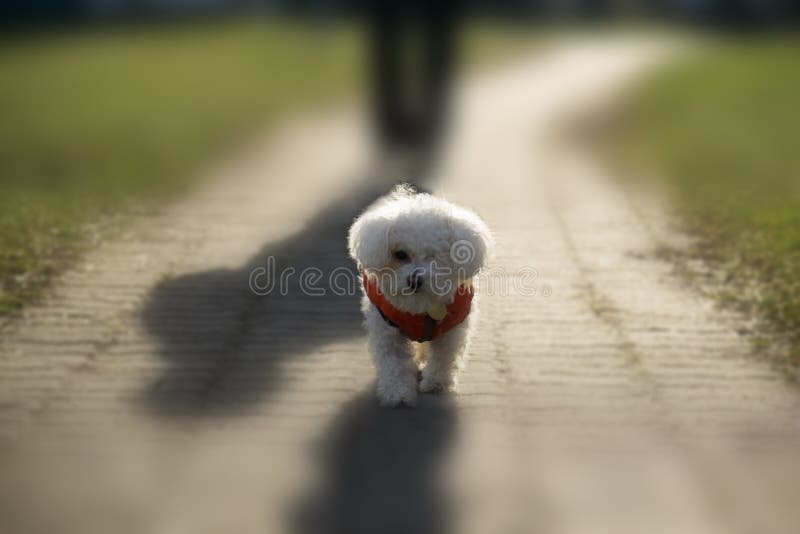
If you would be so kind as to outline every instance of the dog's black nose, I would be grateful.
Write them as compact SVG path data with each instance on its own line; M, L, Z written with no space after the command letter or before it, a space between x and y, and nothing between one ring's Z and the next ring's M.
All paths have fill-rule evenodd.
M424 279L422 275L418 273L414 273L407 277L407 283L408 287L416 291L420 289L423 285Z

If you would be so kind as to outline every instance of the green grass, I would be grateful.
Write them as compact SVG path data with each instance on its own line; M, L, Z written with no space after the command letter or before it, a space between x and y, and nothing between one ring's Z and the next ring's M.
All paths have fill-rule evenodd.
M775 36L720 42L657 71L635 90L627 102L615 143L625 160L665 181L677 195L678 204L691 230L701 238L696 253L726 272L729 283L724 294L726 301L757 312L770 332L790 341L793 363L800 363L800 38Z
M4 42L0 48L0 280L0 314L13 310L40 292L53 272L77 251L92 223L141 203L180 191L199 175L198 170L251 131L269 124L289 110L304 106L324 104L353 91L359 81L361 41L352 27L308 27L283 21L233 20L222 23L189 23L166 26L71 30L52 35L29 36Z

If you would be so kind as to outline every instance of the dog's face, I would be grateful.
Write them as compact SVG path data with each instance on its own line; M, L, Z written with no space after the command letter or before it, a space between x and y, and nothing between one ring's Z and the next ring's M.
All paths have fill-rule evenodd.
M377 202L358 218L350 228L349 251L360 267L376 279L381 291L395 307L413 313L421 313L436 305L450 303L459 285L470 282L486 262L491 253L492 239L489 230L477 215L463 208L426 194L419 194L400 188Z

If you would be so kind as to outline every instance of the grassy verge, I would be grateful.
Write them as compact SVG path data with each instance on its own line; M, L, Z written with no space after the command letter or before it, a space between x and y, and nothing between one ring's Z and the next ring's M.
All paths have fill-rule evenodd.
M358 83L360 41L354 29L342 26L326 28L263 20L231 21L220 23L186 23L167 26L72 30L53 35L28 36L4 43L0 53L0 197L0 314L14 309L37 294L54 271L83 243L89 225L132 204L179 191L217 154L256 127L262 127L289 109L326 102L351 91Z
M800 144L800 39L793 37L763 37L719 43L659 70L637 88L626 103L614 145L625 162L666 182L676 196L685 220L700 241L695 253L725 273L727 282L721 296L727 303L755 312L766 330L788 342L792 363L800 364Z

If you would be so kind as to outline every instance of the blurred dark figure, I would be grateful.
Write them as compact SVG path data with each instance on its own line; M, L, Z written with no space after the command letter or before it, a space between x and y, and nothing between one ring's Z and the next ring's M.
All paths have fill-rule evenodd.
M391 160L399 158L405 163L414 180L427 171L440 140L447 109L447 97L454 61L460 11L459 0L382 0L365 4L370 28L372 83L375 127L383 155Z

